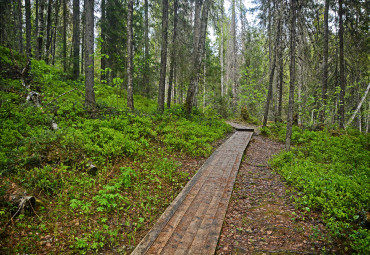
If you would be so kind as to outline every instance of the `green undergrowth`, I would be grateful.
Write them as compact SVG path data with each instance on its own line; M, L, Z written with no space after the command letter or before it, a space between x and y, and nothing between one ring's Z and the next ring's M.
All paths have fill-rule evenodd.
M120 253L129 253L148 229L171 202L186 183L190 176L181 168L187 157L203 158L209 156L213 149L212 143L232 130L221 118L207 116L195 110L192 115L187 115L181 106L175 106L161 114L156 113L156 103L152 100L139 95L134 96L136 111L130 112L126 107L126 91L120 88L122 84L106 85L96 81L95 88L97 105L95 109L84 109L84 88L83 81L70 81L63 72L47 65L42 61L32 61L32 68L28 76L21 76L17 70L22 69L26 63L22 56L12 53L6 48L0 46L0 53L3 67L0 74L0 215L1 232L0 252L4 254L18 253L22 254L43 252L50 253L94 253L103 252L113 249ZM36 197L37 201L35 210L13 218L14 208L9 200L9 195L23 192ZM40 93L40 108L25 99L31 90ZM31 86L27 88L22 85L22 79ZM58 129L51 129L52 123L57 123ZM96 166L96 172L92 166Z
M370 155L370 135L366 135L350 130L346 134L339 131L331 131L327 130L316 132L293 127L292 142L297 145L289 152L283 152L272 159L271 164L275 170L281 174L293 189L292 197L298 207L307 212L312 210L321 212L322 217L332 236L344 244L343 251L358 254L369 254L370 241L369 218L370 192L369 169ZM286 129L281 125L271 127L263 131L273 137L284 140Z

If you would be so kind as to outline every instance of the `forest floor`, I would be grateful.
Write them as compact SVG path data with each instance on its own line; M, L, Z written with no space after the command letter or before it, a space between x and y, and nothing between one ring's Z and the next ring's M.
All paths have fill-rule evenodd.
M269 167L268 160L284 148L283 144L265 137L258 135L253 137L246 151L245 158L241 164L220 236L216 254L310 254L337 253L328 242L328 236L318 214L312 213L304 213L296 209L287 193L287 189L282 178Z

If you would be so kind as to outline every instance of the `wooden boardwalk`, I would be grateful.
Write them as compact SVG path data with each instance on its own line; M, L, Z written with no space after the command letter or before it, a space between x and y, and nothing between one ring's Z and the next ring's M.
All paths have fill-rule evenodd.
M237 131L222 145L215 151L188 183L159 219L156 224L142 240L132 254L214 254L223 222L239 167L243 154L252 136L253 132Z

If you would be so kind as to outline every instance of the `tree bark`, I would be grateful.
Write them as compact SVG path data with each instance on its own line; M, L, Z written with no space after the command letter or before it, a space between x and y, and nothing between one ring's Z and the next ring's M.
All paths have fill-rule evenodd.
M198 46L194 51L193 55L194 55L192 66L193 66L190 79L190 82L185 103L186 112L191 113L193 107L194 99L196 94L196 90L197 80L199 76L200 66L201 68L201 62L203 54L203 50L205 46L205 40L207 29L208 13L210 5L211 0L205 0L203 6L201 21L200 32L200 36Z
M176 42L177 36L177 16L178 0L175 0L174 3L174 20L173 35L172 39L171 58L170 69L168 89L167 103L167 107L170 108L171 104L171 100L172 90L173 81L175 62L176 61L175 58Z
M132 26L133 18L133 0L129 0L128 3L127 27L127 33L128 37L127 46L127 53L128 57L127 64L128 81L127 88L127 106L132 110L134 110L133 93L133 30Z
M80 1L78 0L73 0L73 36L72 40L73 48L73 63L72 76L74 80L78 80L80 73L79 74L80 69L79 67L80 49Z
M274 78L275 69L276 65L277 51L278 47L280 47L280 33L281 19L279 15L278 20L276 37L274 49L274 53L272 57L272 61L270 65L269 83L268 94L266 100L264 115L263 123L263 127L266 127L267 123L269 110L270 106L270 103L272 99L273 82Z
M31 21L31 9L30 0L25 0L25 7L26 25L26 44L27 50L26 48L27 56L28 58L32 57L31 40L31 28L32 30Z
M49 58L51 41L52 39L51 26L51 22L52 10L53 0L49 0L48 2L47 15L47 25L46 34L47 32L46 39L46 54L45 59L46 63L49 63Z
M161 54L161 58L160 79L159 84L158 105L158 111L162 113L163 113L164 109L165 91L166 70L167 58L167 49L168 27L168 0L162 0L162 35Z
M237 70L236 53L237 49L236 48L236 12L235 1L237 0L232 0L232 16L231 20L232 46L232 88L233 102L233 106L237 105L236 104L236 100L237 92L236 94L237 80L237 73L236 68Z
M59 19L60 1L61 0L56 0L56 5L55 20L55 24L53 30L53 35L52 48L51 52L52 58L52 65L56 64L55 63L55 54L56 46L57 34L57 30L59 23L58 24Z
M36 41L35 46L35 51L36 57L37 59L38 46L37 39L38 41L39 31L39 0L36 0L35 3L35 31L34 36Z
M44 34L44 14L45 0L40 0L39 12L38 16L39 15L40 24L39 29L37 41L37 59L42 59L43 48Z
M224 23L224 1L222 0L221 3L221 22L220 20L221 27L221 31L220 46L220 50L219 52L220 56L221 82L221 96L223 99L224 95L224 33L223 29Z
M339 98L340 96L339 113L339 124L341 128L344 128L344 107L345 87L344 64L344 42L343 35L344 31L343 24L343 0L339 0L339 8L338 12L339 20L339 61L340 85L340 89L341 87Z
M179 101L177 97L177 83L178 85L177 80L178 82L177 75L177 65L175 60L174 66L173 77L174 75L173 81L174 79L173 90L174 93L172 94L174 95L173 99L173 103L175 104Z
M325 0L324 21L324 39L323 50L323 54L322 85L322 108L320 112L320 122L323 123L325 122L325 112L327 97L327 93L328 73L328 51L329 31L328 23L329 4L329 0Z
M282 25L280 23L280 28L278 31L281 43L278 46L277 60L278 64L278 83L277 87L278 93L277 111L276 121L281 123L282 119L282 103L283 95L284 75L284 61L283 57L284 51L284 44L282 43L283 33ZM284 10L284 8L282 2L280 5L280 14L281 16ZM282 22L282 17L280 16L280 22Z
M207 72L206 65L206 53L204 54L203 69L204 67L203 72L203 107L205 110L206 104L206 70Z
M194 24L193 43L193 57L195 56L195 52L198 47L200 39L200 35L201 31L200 32L201 26L200 21L201 17L201 13L203 2L203 0L196 0L195 3L194 20ZM197 72L197 76L194 82L195 82L195 94L193 98L193 106L197 106L197 102L196 97L198 92L199 78L199 72Z
M295 62L296 40L296 16L297 4L297 0L290 0L291 15L290 34L290 83L289 98L288 113L287 126L286 137L286 141L285 148L286 146L286 151L290 151L291 141L292 129L293 121L294 101L295 79Z
M100 22L101 30L101 40L102 38L101 47L101 81L107 80L106 79L105 71L106 67L106 55L105 57L106 51L105 49L106 45L106 0L102 0L101 3L101 24Z
M94 80L94 60L93 56L94 52L94 0L85 0L86 30L85 33L85 105L88 107L94 107L95 105Z
M18 25L19 33L18 37L19 43L19 49L20 53L23 53L23 22L22 5L22 0L18 0L17 10L18 14Z
M144 48L145 46L144 53L144 57L145 61L144 66L143 85L144 90L147 97L150 93L149 73L150 72L149 67L149 16L148 18L149 9L148 0L145 0L144 5L144 31Z
M85 38L86 22L85 23L86 17L85 13L85 9L83 6L81 18L82 24L82 35L81 52L82 52L81 57L81 69L80 73L82 74L84 73L85 57ZM85 0L84 0L84 4L85 4Z
M63 0L63 50L62 48L63 54L63 71L66 72L67 70L67 1L69 0Z

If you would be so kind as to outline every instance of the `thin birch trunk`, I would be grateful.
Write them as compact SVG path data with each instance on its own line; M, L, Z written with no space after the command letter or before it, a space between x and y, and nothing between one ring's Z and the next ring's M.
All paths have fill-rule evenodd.
M127 67L128 80L127 87L127 105L130 110L134 110L133 91L133 30L132 26L133 20L133 0L129 0L128 3L127 27L128 42L127 43L127 56L128 54Z
M295 67L296 37L296 10L297 0L290 0L291 16L290 33L291 37L290 40L290 87L289 94L288 117L287 122L286 143L285 145L286 151L290 151L291 140L293 120L294 104L295 77Z
M95 106L94 80L94 60L93 56L94 52L94 0L85 0L85 14L86 18L85 23L86 21L85 42L85 105L90 108Z
M160 79L159 84L158 105L158 111L162 113L163 113L164 109L165 95L165 86L166 76L167 54L167 50L168 28L168 0L162 0L162 29L161 58Z
M173 32L172 43L171 56L170 69L168 89L167 103L167 107L170 108L171 104L171 97L172 93L173 81L175 63L176 59L175 58L176 42L177 36L177 16L178 0L175 0L174 3L174 23Z

